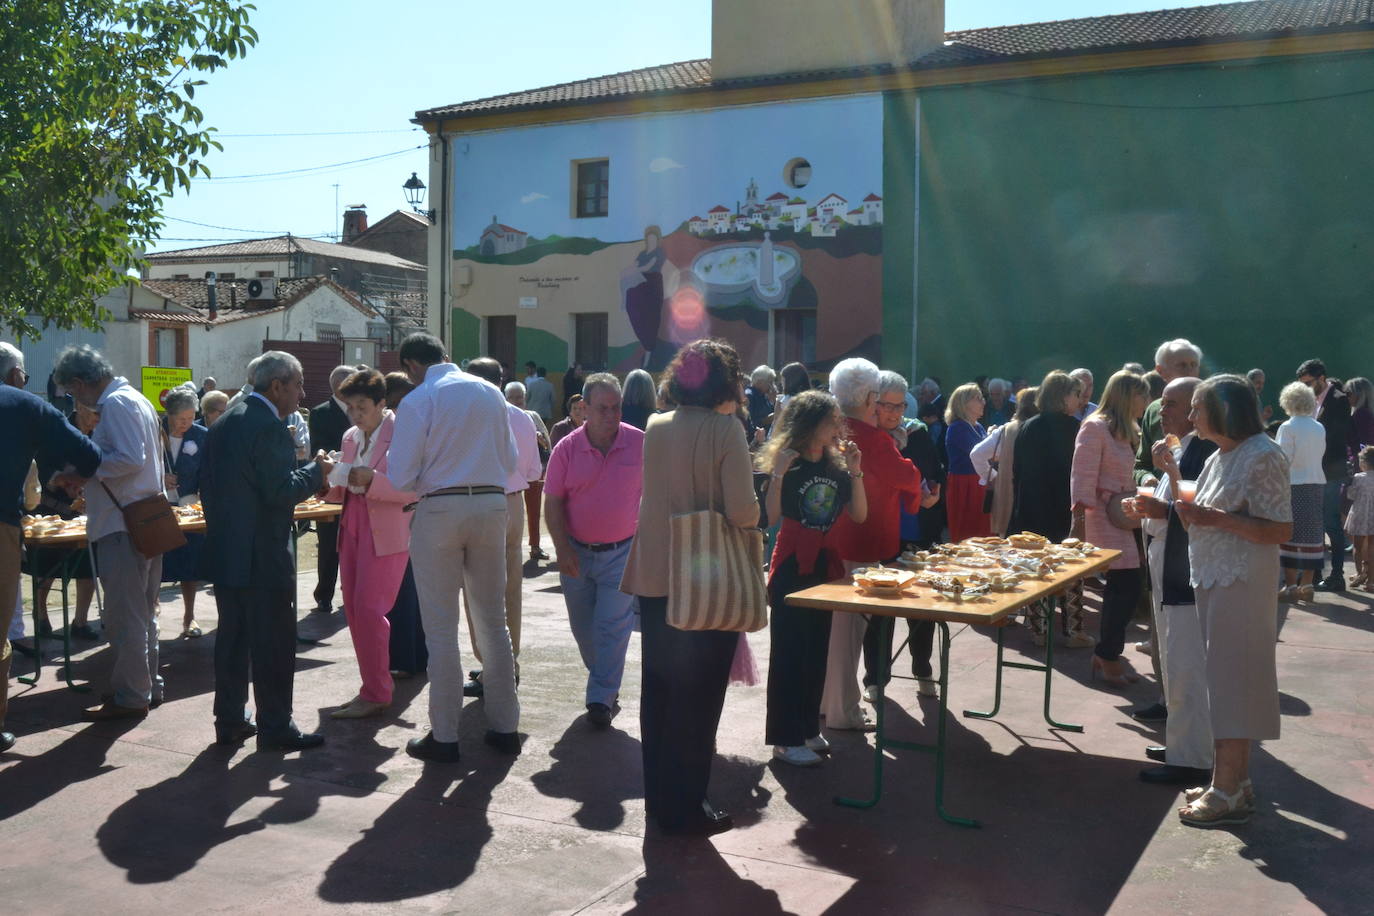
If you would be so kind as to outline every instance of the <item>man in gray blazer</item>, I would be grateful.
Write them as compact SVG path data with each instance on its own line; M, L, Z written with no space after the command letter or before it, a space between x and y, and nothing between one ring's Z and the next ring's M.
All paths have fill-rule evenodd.
M296 621L292 610L296 576L290 542L294 506L321 488L332 466L322 452L313 461L297 469L294 443L282 420L297 408L304 391L300 361L288 353L271 350L258 359L251 380L254 392L224 414L211 430L207 440L201 492L208 537L204 548L205 578L214 584L219 617L215 651L215 726L218 743L237 744L256 734L258 750L301 750L323 744L322 735L301 733L291 718L295 654ZM255 727L246 717L250 664L258 721Z

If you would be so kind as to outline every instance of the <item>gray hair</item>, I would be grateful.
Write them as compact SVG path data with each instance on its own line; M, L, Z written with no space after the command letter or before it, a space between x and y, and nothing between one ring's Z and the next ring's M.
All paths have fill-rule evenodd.
M926 377L919 384L917 389L918 393L923 394L929 392L933 392L937 397L940 393L939 384L935 382L932 378Z
M1253 384L1262 379L1267 378L1264 370L1257 368L1253 368L1246 373L1246 379Z
M0 383L3 383L3 379L7 378L16 367L24 368L24 357L22 351L7 342L0 342Z
M905 397L909 388L907 381L903 376L893 370L882 370L879 375L879 395L891 391L900 391Z
M274 350L263 353L256 361L256 365L251 366L251 376L250 381L255 391L264 392L268 389L273 381L280 380L288 381L303 373L301 364L295 356L287 352Z
M1347 393L1350 407L1352 411L1362 408L1374 408L1374 384L1366 377L1357 377L1348 380L1345 384L1345 389Z
M66 346L58 355L52 371L54 381L59 385L65 386L74 381L95 384L114 377L114 370L110 362L95 348L87 344Z
M1313 416L1316 412L1317 407L1315 395L1307 385L1301 382L1294 381L1286 385L1280 393L1279 403L1284 412L1290 416Z
M865 407L870 394L876 395L880 388L880 372L877 366L867 359L855 357L843 360L836 364L829 376L829 386L832 394L840 404L842 410L847 412Z
M253 381L258 366L262 358L260 355L250 360L247 366L246 384L251 390L253 387Z
M772 385L776 383L776 373L772 368L766 365L760 365L752 371L750 378L750 385L757 389L768 385Z
M517 393L522 400L527 397L526 385L519 381L511 381L506 384L503 391L504 395L508 398Z
M1091 383L1095 380L1093 374L1089 369L1080 367L1075 369L1068 373L1072 378L1076 379L1085 384Z
M337 389L347 377L357 371L357 367L346 365L338 365L330 372L329 381L331 392L337 391Z
M634 369L626 377L623 389L623 401L626 406L636 406L652 410L656 407L657 397L656 389L652 376L644 369Z
M170 415L189 410L194 413L199 407L199 400L195 392L184 387L179 386L168 392L163 402L163 406L166 414Z
M582 393L584 400L589 401L594 391L598 388L612 389L619 396L622 392L621 382L610 372L598 372L588 376L584 382Z
M1012 386L1010 381L1002 378L992 378L987 384L989 393L997 391L1010 395L1012 392ZM1074 370L1077 371L1082 371L1086 372L1088 370Z
M217 389L207 393L200 403L200 407L203 413L208 413L213 410L222 412L226 409L229 399L228 394L222 390Z
M1201 349L1184 338L1178 338L1161 344L1157 349L1155 355L1155 366L1164 366L1169 357L1184 352L1190 353L1200 364L1203 356Z

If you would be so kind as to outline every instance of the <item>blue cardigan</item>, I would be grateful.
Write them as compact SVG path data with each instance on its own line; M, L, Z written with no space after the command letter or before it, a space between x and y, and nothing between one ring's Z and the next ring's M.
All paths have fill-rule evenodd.
M174 463L170 460L165 461L169 471L176 475L178 484L177 491L178 498L199 493L201 468L208 431L207 428L194 422L184 434L182 448ZM194 443L193 453L188 454L187 444Z

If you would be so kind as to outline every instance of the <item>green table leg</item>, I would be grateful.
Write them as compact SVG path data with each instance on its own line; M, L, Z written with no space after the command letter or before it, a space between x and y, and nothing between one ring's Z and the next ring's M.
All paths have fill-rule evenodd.
M39 582L43 579L51 577L55 585L59 579L61 583L63 630L63 677L69 689L81 693L91 692L89 685L75 683L73 678L71 660L70 610L67 589L72 580L70 575L76 561L75 554L63 559L49 571L50 575L32 576L34 609L38 606ZM42 664L42 642L44 638L38 632L35 619L34 635L35 661L35 670L32 677L19 676L16 680L26 685L36 685L40 680Z
M969 827L981 827L978 821L948 814L943 807L944 774L949 666L950 635L947 623L940 621L938 625L940 633L940 691L936 744L927 744L890 739L886 736L885 719L885 686L891 667L891 638L885 636L879 652L879 665L883 670L877 671L876 723L874 752L873 795L867 800L837 796L835 802L843 807L870 808L876 806L882 796L884 751L889 748L927 752L935 755L935 806L940 817L949 823Z
M1042 672L1045 676L1043 715L1048 724L1057 729L1082 733L1083 726L1057 722L1050 714L1053 667L1052 661L1054 648L1052 598L1037 602L1045 617L1046 651L1046 661L1044 665L1020 662L1004 661L1004 637L1005 627L999 627L997 633L997 662L995 668L995 692L993 708L987 711L964 710L964 717L989 719L996 716L1000 709L1003 682L1002 668L1013 668ZM1040 613L1033 608L1032 613Z

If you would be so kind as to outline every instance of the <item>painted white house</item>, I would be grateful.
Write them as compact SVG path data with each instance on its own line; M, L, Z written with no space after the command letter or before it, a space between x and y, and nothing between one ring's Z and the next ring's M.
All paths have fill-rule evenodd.
M482 255L490 256L510 253L523 249L527 245L528 234L522 231L500 223L494 215L492 222L483 232L479 240L479 250Z
M838 194L830 193L816 204L816 215L824 222L828 222L834 217L844 218L848 202L846 198Z
M692 216L688 222L688 231L699 235L704 233L708 230L709 224L707 220L697 216Z
M883 207L882 198L874 193L870 193L862 200L862 207L864 212L866 225L881 225L883 221Z
M708 218L711 230L719 234L730 231L731 219L731 215L729 209L722 205L718 205L708 210Z

